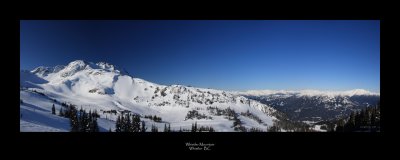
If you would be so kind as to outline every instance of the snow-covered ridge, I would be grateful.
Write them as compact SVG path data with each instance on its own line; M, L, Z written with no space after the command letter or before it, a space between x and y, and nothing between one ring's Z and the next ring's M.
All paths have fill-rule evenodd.
M232 119L227 118L221 112L225 110L231 109L239 115L239 119L243 121L243 125L248 129L255 127L264 130L273 125L273 121L277 120L275 115L279 113L273 108L254 100L249 99L244 96L221 90L192 87L181 85L162 85L154 83L138 78L134 78L128 74L121 73L117 66L104 62L93 63L80 60L76 60L64 66L48 67L39 67L29 72L25 71L21 71L20 76L20 99L27 103L20 105L22 109L32 110L33 105L45 109L45 116L54 102L52 99L62 102L74 104L81 107L85 110L107 111L114 110L121 114L126 111L132 113L139 114L143 117L147 115L156 115L162 118L162 122L155 122L148 119L144 118L148 126L153 124L163 128L165 123L169 123L174 130L185 129L190 129L191 125L196 122L200 125L209 126L213 126L218 131L234 131ZM117 115L111 115L103 112L100 118L109 124L113 124L116 119ZM194 110L206 117L189 119L186 118L189 112ZM113 128L115 125L108 125L104 126L100 124L104 129ZM248 111L253 115L253 119L247 115L240 115ZM258 117L259 121L254 120L254 117ZM31 125L30 123L24 124L22 125ZM61 107L56 105L56 109ZM27 127L22 127L25 131Z
M239 94L257 96L279 95L281 94L284 95L289 95L308 96L327 96L331 97L338 96L350 96L348 97L355 96L365 95L372 96L378 96L381 94L372 92L362 89L353 89L355 90L341 91L330 91L310 90L300 90L296 91L290 90L251 90L244 92L239 92Z
M80 71L85 70L100 70L117 73L122 74L126 74L128 73L124 70L119 69L118 67L109 63L105 62L99 62L97 63L89 62L81 60L76 60L71 62L67 65L66 66L62 65L58 65L54 67L49 67L41 66L36 68L31 71L31 73L43 78L49 75L54 75L55 73L59 73L59 76L64 77L66 77L71 76ZM49 76L52 77L54 76Z
M52 73L56 73L65 68L66 67L62 65L58 65L54 67L47 67L41 66L36 68L31 71L30 72L37 75L42 77Z

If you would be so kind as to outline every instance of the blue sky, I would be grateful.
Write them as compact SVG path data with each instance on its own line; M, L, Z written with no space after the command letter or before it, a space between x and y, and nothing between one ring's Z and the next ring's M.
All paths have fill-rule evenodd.
M314 20L304 21L240 20L216 20L206 21L202 20L190 21L185 20L175 21L164 20L158 21L149 20L133 21L103 21L69 20L57 21L51 20L47 21L23 20L20 24L20 39L21 69L31 70L38 66L53 66L61 64L67 64L71 61L79 59L94 62L105 61L127 69L134 76L153 82L166 85L175 84L190 85L198 87L232 90L267 89L285 89L296 90L300 89L345 90L359 88L380 92L380 20L370 20L318 21Z

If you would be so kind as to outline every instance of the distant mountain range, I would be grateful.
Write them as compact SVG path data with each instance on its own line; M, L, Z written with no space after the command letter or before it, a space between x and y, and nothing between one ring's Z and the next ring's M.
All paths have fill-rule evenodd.
M291 119L299 121L317 121L335 119L349 114L353 111L357 111L367 107L377 105L380 99L380 94L371 92L361 89L354 89L356 90L342 91L326 91L310 90L292 91L282 90L278 91L270 90L255 90L239 93L242 95L250 99L256 100L287 114Z

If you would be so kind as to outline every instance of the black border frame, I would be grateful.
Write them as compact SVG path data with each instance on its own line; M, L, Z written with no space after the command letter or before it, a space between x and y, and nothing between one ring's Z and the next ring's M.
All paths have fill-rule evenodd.
M17 145L22 145L33 150L40 150L36 145L46 146L55 151L63 150L53 146L59 146L63 148L69 148L66 146L73 146L77 149L85 149L88 145L93 146L101 151L108 152L125 152L129 153L133 150L164 150L198 152L200 151L189 151L185 144L186 142L209 143L214 143L215 147L210 151L201 151L206 152L227 151L227 153L235 153L235 151L247 151L263 153L267 155L271 154L275 151L283 151L287 150L294 151L294 157L302 150L308 150L310 147L313 152L325 152L330 149L340 146L340 150L346 153L355 148L352 144L365 149L372 148L379 150L379 146L383 146L390 141L392 134L388 123L393 121L393 112L388 110L394 109L388 107L390 98L385 87L390 87L382 82L389 80L381 77L382 132L378 133L231 133L227 132L219 133L143 133L135 134L97 133L93 134L79 133L23 133L19 132L18 123L14 123L14 137ZM19 77L15 73L19 72L19 24L19 20L36 19L146 19L178 19L182 20L189 19L253 19L292 19L296 20L301 19L324 19L331 20L335 19L364 20L372 19L381 21L381 74L384 74L383 70L392 68L393 67L383 65L382 61L395 60L387 57L388 52L393 52L394 43L391 39L391 27L394 20L389 18L391 9L384 13L371 7L367 8L357 7L344 7L339 9L334 6L326 11L323 7L312 10L294 7L286 9L294 9L286 14L274 9L268 11L260 9L240 11L235 13L223 11L215 13L215 9L210 12L196 12L189 9L175 13L162 13L164 10L152 14L148 12L142 13L134 12L130 12L129 8L112 10L115 14L105 11L96 14L91 12L81 16L80 12L86 12L86 8L77 6L78 12L68 12L68 6L62 10L58 10L54 8L47 10L35 12L26 5L13 12L13 16L10 21L11 28L15 32L9 32L14 46L10 49L14 60L6 63L11 63L16 68L11 70L13 77L12 82L15 86L6 86L17 92L12 92L14 102L7 105L13 106L19 103L18 96L19 85L18 81ZM13 107L18 114L11 116L19 123L19 107ZM393 83L396 79L391 79ZM274 7L268 7L269 10ZM320 145L325 147L318 147ZM380 7L380 5L374 7Z

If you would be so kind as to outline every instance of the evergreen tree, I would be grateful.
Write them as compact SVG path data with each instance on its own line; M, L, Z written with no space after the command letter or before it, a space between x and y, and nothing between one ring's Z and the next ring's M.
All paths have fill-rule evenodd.
M328 122L327 127L327 131L330 132L334 132L335 130L335 124L332 122Z
M115 132L122 132L122 123L120 115L118 115L116 122Z
M380 131L380 103L379 101L376 109L375 117L375 121L374 126L376 127L376 131Z
M365 121L364 119L365 123L365 126L367 126L367 129L370 130L371 122L370 124L371 120L371 108L367 108L365 111Z
M64 113L63 111L64 117L68 118L72 117L70 115L71 110L70 106L66 106L66 109Z
M59 112L59 116L64 117L64 114L62 109L64 108L62 107L61 107Z
M356 112L355 119L355 130L359 130L360 129L362 124L361 123L362 119L361 121L361 112Z
M336 132L344 132L344 125L345 123L343 119L340 119L337 124L336 128Z
M79 119L79 123L80 131L83 132L89 132L89 117L87 113L85 113L87 112L81 109L80 112L81 113Z
M141 130L140 126L141 124L140 116L136 114L135 113L132 117L132 132L140 132Z
M92 123L93 123L92 129L90 129L94 132L99 132L99 127L97 122L97 118L95 116Z
M158 128L153 124L151 130L151 132L158 132Z
M242 123L241 122L239 118L238 120L238 116L235 114L233 114L233 119L234 123L233 121L233 127L240 127Z
M279 127L274 124L273 126L269 127L267 131L270 132L280 132L281 131L280 127Z
M211 128L210 126L209 131L210 132L215 132L215 131L212 126Z
M142 121L141 132L146 132L147 128L146 129L145 123L146 122Z
M132 132L132 128L130 115L128 114L125 115L124 127L124 131L122 132Z
M164 131L164 132L168 132L167 126L165 122Z
M192 124L192 128L191 132L197 132L198 130L197 126L197 122L194 123L196 124Z
M370 121L371 125L372 129L371 127L371 132L376 132L377 130L378 125L377 124L377 107L373 108L371 115L371 119Z
M353 111L350 115L349 119L348 120L344 126L344 131L347 132L351 132L355 130L355 114Z
M90 110L89 117L90 117L89 120L90 124L89 122L90 125L88 126L90 126L89 131L92 132L99 132L99 129L97 121L97 115L92 113L91 112Z
M56 113L54 103L52 106L52 114L55 115Z
M121 132L125 132L125 119L123 115L121 115L121 121L120 119L121 124L120 122L121 128Z
M70 120L71 130L71 132L79 132L80 130L78 115L78 113L76 109L73 105L70 105L68 108L67 112Z
M167 126L165 122L164 131L165 132L171 132L170 128L170 124Z
M82 127L83 125L83 120L84 122L83 118L84 118L82 106L79 110L78 115L77 113L78 120L78 124L79 132L84 132L84 128Z
M93 126L94 126L93 122L93 118L91 110L89 110L88 117L88 122L87 126L88 124L88 128L87 132L93 132L93 128L94 130Z
M100 118L100 116L97 111L98 110L94 110L93 114L92 112L93 116L93 117Z

